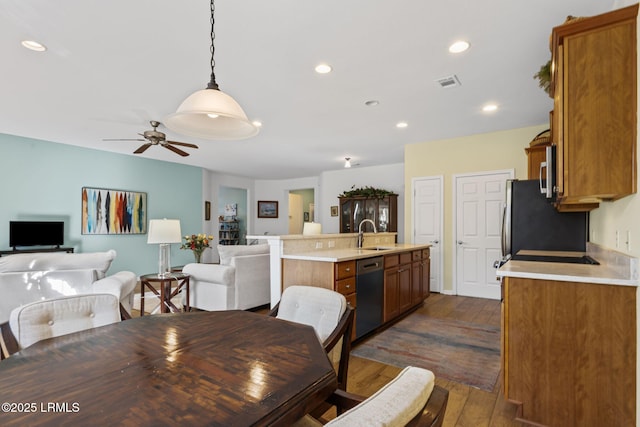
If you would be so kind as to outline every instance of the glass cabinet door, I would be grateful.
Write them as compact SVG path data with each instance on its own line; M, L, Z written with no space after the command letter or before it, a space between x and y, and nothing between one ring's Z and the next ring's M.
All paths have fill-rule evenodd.
M377 228L378 222L377 220L378 216L377 208L378 204L378 199L366 199L365 204L365 218L370 219L376 224L376 230L379 231ZM373 226L369 223L363 224L363 231L370 232L374 232Z
M378 232L384 232L388 231L389 225L389 198L379 199L378 210Z
M352 209L351 211L352 201L350 200L340 200L340 233L349 233L353 232L351 224L351 215Z
M365 211L364 200L355 199L353 202L353 212L352 216L353 222L353 231L351 232L358 233L358 227L360 223L365 217Z

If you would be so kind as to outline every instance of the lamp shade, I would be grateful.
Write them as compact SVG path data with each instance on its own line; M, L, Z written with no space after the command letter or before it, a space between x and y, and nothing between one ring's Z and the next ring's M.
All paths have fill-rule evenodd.
M249 121L242 108L232 97L217 89L204 89L196 92L186 98L178 108L176 112L168 116L164 120L165 125L170 129L178 133L194 137L213 140L234 140L247 138L256 135L259 129Z
M148 244L158 244L181 243L182 237L180 225L180 221L175 219L155 219L149 221Z
M309 222L307 222L303 224L303 235L312 235L321 234L322 232L322 225L319 223Z

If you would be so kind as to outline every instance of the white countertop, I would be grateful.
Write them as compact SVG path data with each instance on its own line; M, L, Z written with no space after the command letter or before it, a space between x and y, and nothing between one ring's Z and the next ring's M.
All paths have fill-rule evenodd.
M426 244L401 244L381 244L380 247L391 248L378 251L365 248L360 249L356 248L332 249L318 250L309 252L290 254L282 254L281 259L290 259L314 261L327 262L338 262L392 254L417 249L426 249L432 245Z
M598 257L588 253L598 261L600 265L562 263L529 261L509 261L497 270L497 276L502 277L513 277L548 280L630 286L640 286L638 279L633 279L628 266L609 263L606 257ZM579 257L587 253L580 252L526 251L526 254L538 255L571 256ZM522 250L520 253L525 254Z

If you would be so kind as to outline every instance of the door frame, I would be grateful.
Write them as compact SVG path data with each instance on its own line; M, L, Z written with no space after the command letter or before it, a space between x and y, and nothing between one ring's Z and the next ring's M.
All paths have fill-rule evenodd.
M452 257L452 295L458 295L457 282L457 268L458 264L457 249L457 240L458 234L457 225L457 185L458 179L475 176L482 176L507 173L509 174L509 179L515 179L515 168L506 169L472 172L452 175L452 229L453 233L451 242L453 250Z
M438 269L439 273L438 281L435 292L443 293L444 269L444 175L435 175L431 176L415 177L411 179L411 242L415 243L416 218L415 213L415 189L417 181L432 180L439 180L440 186L440 225L439 223L440 244L439 248L440 252Z

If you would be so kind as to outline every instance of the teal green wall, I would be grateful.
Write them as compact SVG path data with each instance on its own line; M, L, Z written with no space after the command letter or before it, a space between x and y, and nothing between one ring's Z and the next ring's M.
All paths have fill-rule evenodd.
M202 228L202 172L200 168L138 157L88 149L75 146L0 134L0 170L2 174L0 189L0 250L9 249L9 220L63 220L65 224L65 246L74 246L76 252L92 252L113 249L117 251L117 256L109 270L110 274L123 270L132 271L138 275L157 272L158 246L146 244L147 235L81 235L81 187L90 187L147 192L148 212L147 219L166 218L180 219L183 233L187 230L198 230ZM173 244L171 253L173 265L182 265L193 260L192 252L179 249L179 244Z

